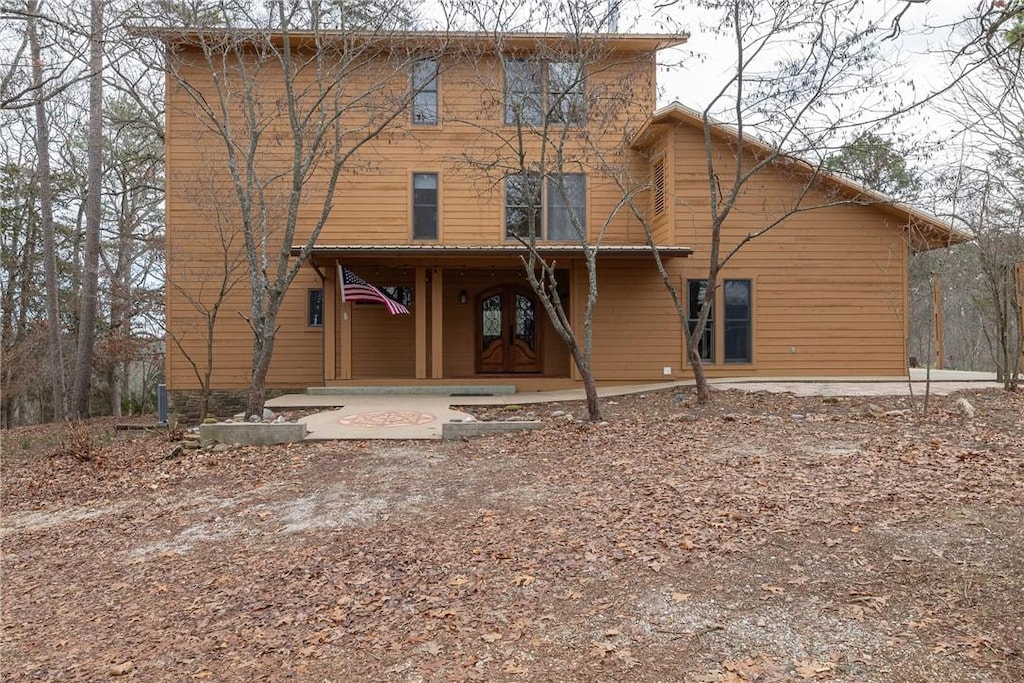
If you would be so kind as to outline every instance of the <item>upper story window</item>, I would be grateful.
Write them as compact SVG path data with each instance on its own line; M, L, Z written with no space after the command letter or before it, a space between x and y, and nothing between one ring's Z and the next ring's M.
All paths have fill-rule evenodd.
M581 241L581 234L586 232L586 176L582 174L550 174L544 183L541 175L536 172L506 176L506 202L505 223L506 237L527 237L532 233L538 239L546 239L550 241Z
M510 124L522 123L533 124L541 123L543 114L542 67L541 62L521 59L506 59L504 63L505 79L505 123Z
M547 86L548 121L570 124L582 124L585 119L583 67L579 62L548 62L547 67L548 73Z
M436 125L438 121L438 90L437 61L433 59L420 59L413 64L411 82L413 92L412 119L414 124L427 125Z
M438 175L434 173L414 173L413 178L413 198L412 205L413 227L413 239L438 239Z
M535 173L524 173L507 176L505 180L505 224L507 237L528 237L531 233L536 237L541 237L542 217L542 185L540 175Z
M548 122L573 124L581 124L585 119L584 77L582 63L568 61L562 62L551 61L547 62L523 59L505 59L503 63L505 75L505 108L504 119L506 124L541 124L547 116Z

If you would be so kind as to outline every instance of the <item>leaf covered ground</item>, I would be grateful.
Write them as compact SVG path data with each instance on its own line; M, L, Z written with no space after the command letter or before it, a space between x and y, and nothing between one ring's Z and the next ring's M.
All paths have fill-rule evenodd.
M925 418L901 398L829 399L721 391L708 409L670 391L606 401L607 424L569 422L554 411L582 412L577 404L530 407L546 424L544 429L459 442L340 442L193 452L165 460L173 445L165 434L112 432L110 421L93 422L94 459L82 462L61 449L59 427L25 428L3 432L1 680L312 681L1020 681L1024 672L1024 395L994 390L965 394L977 412L966 418L950 398L938 398Z

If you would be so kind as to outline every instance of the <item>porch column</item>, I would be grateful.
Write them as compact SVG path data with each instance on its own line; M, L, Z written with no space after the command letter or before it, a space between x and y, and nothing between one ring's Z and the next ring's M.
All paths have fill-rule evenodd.
M583 262L578 260L571 260L570 265L570 289L569 296L570 302L569 319L575 334L582 345L583 333L583 324L588 288L586 280L586 268ZM578 368L569 350L570 379L574 380L581 380L582 378Z
M325 382L337 379L337 321L338 285L336 268L328 268L324 271L323 312L323 374Z
M441 379L443 375L443 275L441 267L434 267L432 271L431 286L431 311L432 315L431 324L431 379Z
M415 350L415 378L424 380L427 376L427 294L426 271L425 267L416 266L415 271L415 290L414 294L415 336L414 342Z
M340 379L345 380L352 380L353 372L352 331L352 302L344 302L341 307L340 335L341 353L341 358Z

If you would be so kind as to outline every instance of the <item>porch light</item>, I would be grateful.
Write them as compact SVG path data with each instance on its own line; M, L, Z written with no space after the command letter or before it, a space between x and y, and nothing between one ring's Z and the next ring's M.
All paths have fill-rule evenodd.
M459 291L459 300L460 304L466 304L468 301L468 292L464 289Z

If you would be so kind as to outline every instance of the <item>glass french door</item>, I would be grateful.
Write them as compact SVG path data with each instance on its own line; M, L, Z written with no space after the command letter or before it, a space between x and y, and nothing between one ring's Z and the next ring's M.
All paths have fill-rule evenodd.
M477 297L477 371L481 373L538 373L542 371L542 360L540 342L540 305L533 293L522 287L507 285L488 290Z

